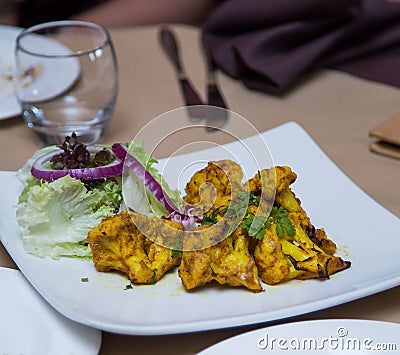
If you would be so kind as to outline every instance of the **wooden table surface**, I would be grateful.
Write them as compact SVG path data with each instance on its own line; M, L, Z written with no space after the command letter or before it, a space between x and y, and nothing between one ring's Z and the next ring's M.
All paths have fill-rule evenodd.
M295 121L301 125L340 169L362 189L390 212L400 218L400 161L372 153L369 148L372 139L367 134L371 128L400 112L400 91L396 88L364 80L339 72L324 70L315 73L302 84L284 97L276 97L246 89L241 83L218 72L218 80L231 110L244 117L261 132L289 121ZM119 94L115 113L109 128L102 141L107 143L130 140L151 120L167 111L181 107L183 103L172 67L159 46L157 26L111 30L119 63ZM104 332L100 354L193 354L221 340L243 332L265 326L265 323L242 328L163 336L127 336ZM295 317L289 321L330 318L353 318L379 320L400 323L400 286L378 294L310 314ZM15 170L22 166L27 158L39 147L31 132L25 125L20 116L0 121L0 170ZM200 31L186 26L174 26L182 45L182 53L187 71L201 94L205 96L205 63L200 44ZM0 244L0 266L16 268L12 260ZM221 144L230 139L203 131L201 139L208 139L213 134ZM159 151L159 158L168 155L173 146ZM173 142L178 147L182 142ZM376 237L384 239L384 235Z

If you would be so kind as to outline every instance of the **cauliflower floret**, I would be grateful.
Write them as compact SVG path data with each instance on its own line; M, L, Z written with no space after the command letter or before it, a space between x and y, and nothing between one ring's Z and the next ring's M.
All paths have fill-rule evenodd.
M208 162L207 167L195 173L187 184L185 188L186 195L184 200L187 204L194 205L200 208L204 211L207 211L223 204L231 198L232 191L241 188L241 181L243 177L243 173L240 166L236 163L230 160Z
M261 292L262 288L259 281L257 268L248 248L248 239L241 229L237 228L232 234L216 244L207 248L196 250L185 250L182 254L182 260L178 270L183 286L188 290L203 286L208 283L214 280L222 285L226 284L232 286L243 286L254 292ZM197 230L206 233L213 228L212 227L201 226ZM222 222L220 226L215 227L222 230L226 229ZM207 235L201 235L199 236L208 239ZM197 245L194 241L192 247Z
M170 226L169 230L182 230L182 226L178 223L153 218L152 220L146 216L135 214L132 212L121 212L115 216L105 219L95 228L89 232L88 239L95 267L99 271L109 271L116 270L127 274L131 282L135 284L151 284L160 280L165 273L179 264L180 260L179 254L168 248L156 243L148 238L138 229L134 223L134 217L136 221L140 220L142 224L146 223L149 227L149 232L155 228L157 235L163 234L165 229Z

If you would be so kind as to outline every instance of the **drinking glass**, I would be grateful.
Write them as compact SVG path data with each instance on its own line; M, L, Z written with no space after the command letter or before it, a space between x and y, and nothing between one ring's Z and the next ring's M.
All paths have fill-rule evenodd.
M70 136L74 131L80 141L87 144L94 143L103 135L113 115L117 94L117 63L114 49L108 30L96 24L78 21L58 21L36 25L20 32L16 39L14 75L13 80L15 92L21 107L23 117L25 121L44 145L55 144L61 144L66 136Z

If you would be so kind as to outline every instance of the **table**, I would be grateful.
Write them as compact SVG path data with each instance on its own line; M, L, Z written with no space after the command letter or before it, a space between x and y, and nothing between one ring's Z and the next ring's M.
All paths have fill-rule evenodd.
M371 128L389 118L400 111L400 94L398 89L331 70L322 70L315 73L302 84L283 97L276 97L246 89L241 83L218 72L218 77L222 90L230 109L243 116L261 132L288 121L296 121L304 128L335 163L368 194L396 216L400 217L400 161L370 152L368 132ZM103 138L103 142L129 141L150 120L165 112L183 105L173 69L158 44L158 25L145 27L117 29L111 31L119 63L119 94L114 117L107 132ZM247 327L190 334L146 337L117 335L104 332L100 354L157 354L161 353L193 354L227 337L265 326L261 324ZM339 306L305 315L295 317L289 321L329 318L355 318L388 321L400 323L400 286L390 290ZM17 170L39 146L20 117L0 121L0 170ZM199 30L188 26L173 26L181 42L184 64L195 86L205 95L205 61L201 50ZM17 267L0 244L0 266ZM159 151L159 158L168 155L168 150ZM226 137L221 136L221 143L225 143ZM204 138L211 134L204 131Z

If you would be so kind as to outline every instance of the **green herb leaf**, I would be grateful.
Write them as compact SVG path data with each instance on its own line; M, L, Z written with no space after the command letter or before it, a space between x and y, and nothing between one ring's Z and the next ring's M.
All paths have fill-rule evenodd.
M255 194L250 192L249 195L249 200L248 204L251 205L253 205L258 206L260 203L260 196L255 195Z
M277 223L276 226L276 232L279 238L283 238L284 236L284 232L283 228L281 224Z
M295 233L295 228L292 223L290 219L288 218L289 212L282 207L278 207L274 206L271 210L270 214L268 218L261 216L256 216L252 213L248 212L244 219L241 225L243 229L248 231L250 236L258 240L260 240L264 237L265 233L265 228L271 229L272 224L276 224L276 232L279 238L283 238L286 232L289 236L293 236ZM252 232L249 232L251 228Z
M254 238L258 240L262 240L266 232L264 228L259 229L254 235L251 236Z
M156 272L154 272L152 277L150 281L150 284L153 285L156 283Z
M260 216L255 216L253 213L249 212L242 222L241 227L245 230L249 232L252 225L253 227L253 231L255 230L256 232L249 233L250 236L258 240L260 240L264 237L265 233L265 229L264 228L265 224L268 220L264 217Z
M174 249L171 250L171 255L174 257L182 258L182 250Z
M294 236L296 231L294 226L289 218L284 218L281 220L282 226L286 229L286 233L290 236Z
M251 225L254 219L255 215L253 213L249 213L243 221L242 220L241 228L245 230L249 231Z
M229 206L223 205L213 210L208 214L205 214L203 217L202 225L212 225L216 223L217 223L218 218L217 218L219 214L225 214Z
M248 207L251 205L258 206L260 202L260 197L251 192L235 190L234 202L229 205L231 206L220 206L209 213L204 215L203 225L207 224L210 225L217 223L219 213L220 214L227 214L226 217L232 220L242 219L241 228L247 231L251 237L260 240L264 237L266 228L270 229L273 223L276 225L276 232L279 238L283 238L286 232L287 235L292 236L295 234L295 228L288 216L290 212L282 207L273 206L268 217L262 216L255 216L253 212L249 212Z
M289 212L290 211L288 211L282 207L277 208L279 207L274 206L271 210L270 216L269 219L270 221L275 223L276 225L276 229L277 235L281 238L283 238L285 234L285 230L289 236L291 236L295 235L295 228L292 223L290 219L288 218Z
M89 282L89 278L87 277L83 277L82 279L81 277L81 282Z
M241 207L246 206L246 209L248 205L254 205L258 206L260 202L260 196L258 196L251 192L249 192L238 190L234 190L234 194L236 194L239 198L239 204Z

